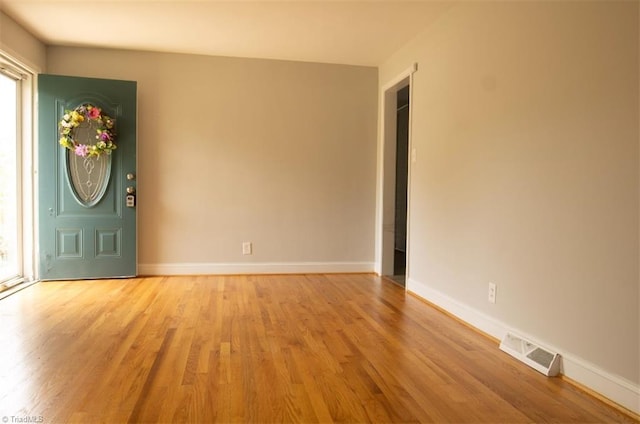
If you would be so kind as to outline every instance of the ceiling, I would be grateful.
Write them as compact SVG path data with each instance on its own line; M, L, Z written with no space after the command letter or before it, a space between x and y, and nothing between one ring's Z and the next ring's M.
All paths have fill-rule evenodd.
M293 0L281 1L152 0L0 0L0 9L47 45L86 46L225 56L261 58L373 66L380 65L399 48L455 4L451 0L433 1L360 0L356 1L324 0L320 1Z

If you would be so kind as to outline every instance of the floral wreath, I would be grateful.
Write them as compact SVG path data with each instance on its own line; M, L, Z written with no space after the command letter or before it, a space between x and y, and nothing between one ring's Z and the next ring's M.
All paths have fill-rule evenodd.
M103 114L100 108L91 104L86 103L79 106L72 110L66 110L62 120L59 123L59 127L60 135L59 144L75 153L76 155L84 157L100 157L103 153L108 155L117 148L115 142L115 135L113 130L115 123L115 119ZM91 145L78 143L74 138L74 129L86 120L97 122L96 135L97 142Z

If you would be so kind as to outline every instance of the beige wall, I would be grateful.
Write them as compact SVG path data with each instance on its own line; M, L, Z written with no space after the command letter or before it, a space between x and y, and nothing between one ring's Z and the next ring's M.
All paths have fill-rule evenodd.
M54 47L48 50L48 73L133 80L138 81L139 115L139 261L147 271L155 264L320 263L345 263L372 268L375 201L376 112L377 68L200 56ZM254 242L254 255L243 257L240 245L244 241Z
M14 58L21 62L21 64L27 66L36 71L42 71L46 65L46 49L45 45L19 25L12 19L0 11L0 50L6 52Z
M640 381L639 250L639 87L638 2L583 2L477 2L458 6L394 55L380 70L381 87L417 61L420 69L414 74L412 142L418 156L411 175L410 289L469 309L561 349L564 354L637 386ZM488 282L497 283L497 304L487 302Z

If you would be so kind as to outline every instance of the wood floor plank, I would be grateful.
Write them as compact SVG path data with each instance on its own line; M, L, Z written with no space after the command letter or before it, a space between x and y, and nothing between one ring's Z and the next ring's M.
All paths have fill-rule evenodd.
M559 422L570 423L635 422L627 416L558 378L547 378L501 352L496 343L381 278L366 274L338 274L334 275L191 276L38 283L0 301L0 416L42 416L45 423L83 422L126 423L151 422L232 423L431 422L482 423Z

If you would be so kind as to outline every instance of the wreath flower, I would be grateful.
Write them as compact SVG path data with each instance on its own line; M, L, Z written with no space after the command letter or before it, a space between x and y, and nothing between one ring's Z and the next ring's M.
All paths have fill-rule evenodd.
M79 106L73 110L66 110L62 120L59 123L59 134L60 132L59 144L75 153L76 155L84 157L100 157L103 153L109 155L112 151L116 149L114 129L115 119L103 114L100 108L91 104L86 103ZM76 141L74 135L75 129L86 120L96 122L96 133L95 137L98 141L94 144L81 144Z

